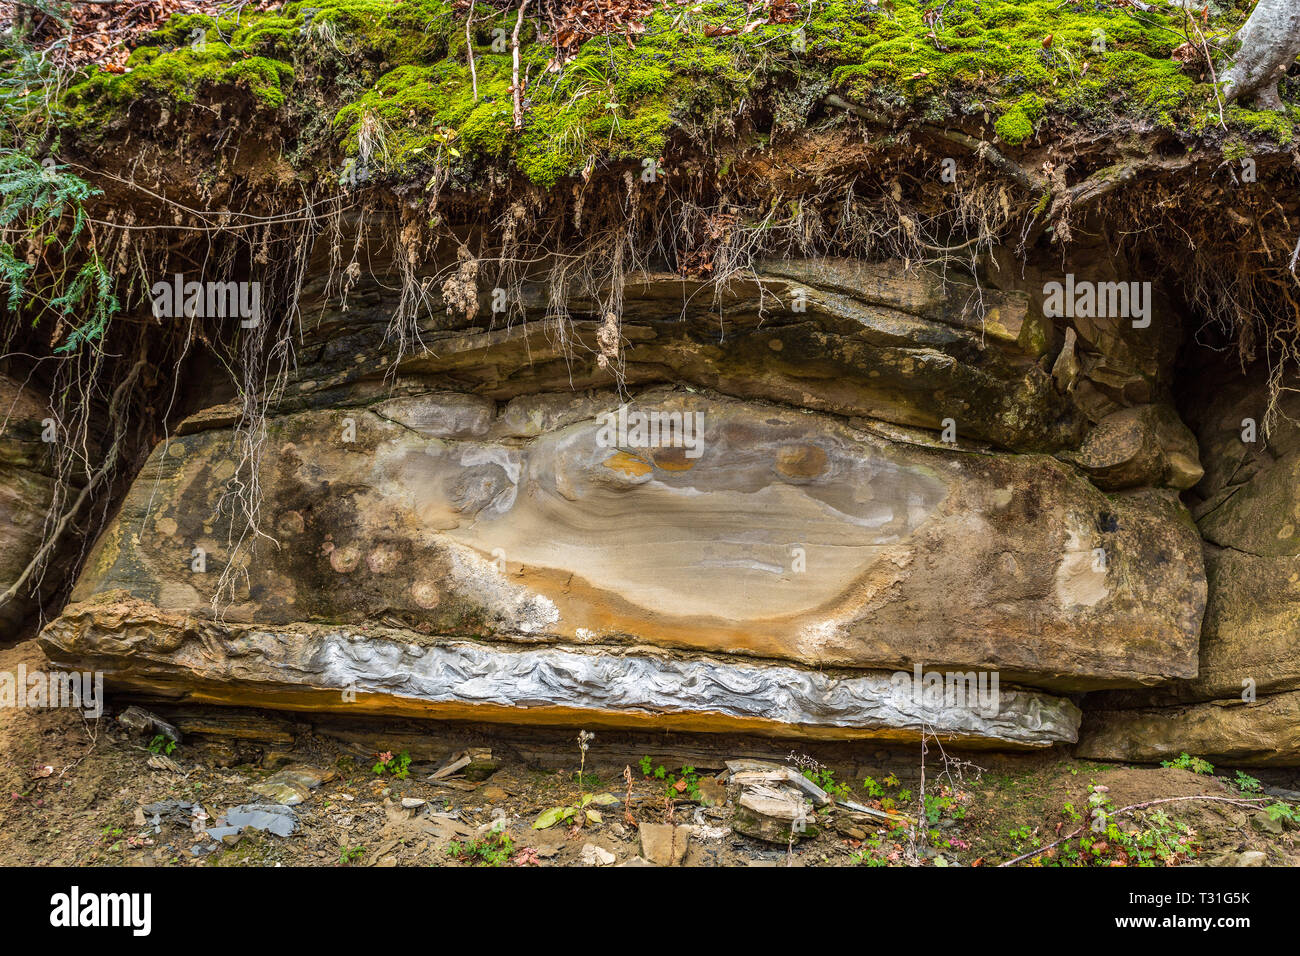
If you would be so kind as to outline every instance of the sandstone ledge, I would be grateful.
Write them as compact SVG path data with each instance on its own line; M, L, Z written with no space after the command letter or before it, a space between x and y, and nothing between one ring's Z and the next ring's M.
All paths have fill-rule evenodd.
M1221 700L1184 706L1115 710L1089 711L1075 756L1101 760L1152 762L1176 758L1183 752L1236 766L1300 766L1300 691L1272 695L1247 704L1239 699Z

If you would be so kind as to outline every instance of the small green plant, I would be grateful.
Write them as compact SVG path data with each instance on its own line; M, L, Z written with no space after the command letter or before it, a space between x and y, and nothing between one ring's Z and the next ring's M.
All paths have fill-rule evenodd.
M342 865L350 865L358 861L366 852L365 848L361 846L351 847L344 846L341 851L339 863Z
M667 794L670 795L675 791L683 793L690 799L697 802L702 798L698 786L699 776L694 767L690 766L682 766L680 779L675 775L669 775ZM679 789L679 780L683 782Z
M1244 794L1257 794L1262 793L1262 786L1259 780L1247 774L1242 771L1238 770L1235 774L1234 784L1239 791Z
M650 758L646 756L641 759L638 764L643 776L666 783L665 796L671 796L674 792L685 793L690 799L698 801L700 797L700 791L698 786L699 776L694 767L684 765L681 769L681 776L668 770L663 765L655 766ZM685 784L678 788L678 780L684 780Z
M884 789L881 784L871 777L866 777L863 782L863 787L869 797L878 798L882 797L884 793Z
M1279 820L1296 826L1300 826L1300 810L1290 805L1281 802L1277 802L1266 807L1265 811L1272 820Z
M533 824L533 829L546 829L562 822L570 822L581 826L584 822L593 823L603 823L602 815L592 807L616 804L619 800L610 793L603 793L598 795L584 794L576 804L562 807L553 807L543 812Z
M1193 858L1198 851L1192 830L1187 825L1171 820L1159 809L1124 819L1122 824L1104 787L1093 786L1089 793L1087 818L1090 822L1086 831L1047 851L1034 865L1063 866L1174 866ZM1079 823L1085 818L1074 805L1068 803L1064 806L1066 819ZM1023 837L1028 828L1012 832L1013 837ZM1041 844L1035 837L1033 849Z
M176 750L177 746L176 742L162 734L158 734L152 738L147 748L151 753L169 756Z
M1183 769L1201 775L1212 775L1214 771L1213 765L1201 758L1192 757L1184 752L1177 758L1171 761L1161 761L1161 767Z
M1041 843L1037 836L1034 829L1027 825L1008 830L1008 836L1012 839L1017 850L1022 850L1029 846L1030 849L1037 848Z
M380 775L387 773L398 779L404 779L409 776L409 768L411 761L409 753L405 751L395 756L390 752L384 752L377 754L377 761L372 768L373 773Z
M826 767L821 767L815 770L805 768L802 772L803 776L811 781L833 798L845 799L851 796L851 788L846 784L835 781L833 771Z
M924 803L924 814L928 822L933 825L938 823L945 818L954 821L959 821L965 818L966 814L965 798L962 794L954 793L949 787L943 786L939 791L925 794Z
M123 833L123 829L118 827L106 826L101 832L103 843L110 844L107 849L111 852L121 850L123 845L121 839Z
M470 842L451 841L447 849L448 855L462 862L472 862L476 865L497 867L506 864L515 851L512 839L505 831L494 827L481 839Z
M582 786L587 777L585 770L585 757L590 741L594 738L594 734L581 730L577 739L580 752L580 766L577 776L580 786L579 800L572 805L552 807L541 814L533 824L533 829L545 829L562 822L572 822L574 826L579 827L586 823L597 823L604 822L600 812L592 808L593 804L598 806L615 804L619 801L610 792L597 795L587 794Z
M897 846L892 849L885 845L880 834L874 833L867 836L862 842L860 849L850 855L855 865L874 867L885 867L898 860Z
M113 292L114 278L96 252L91 252L85 262L73 271L68 256L88 222L83 204L102 193L51 160L39 161L23 149L0 149L0 286L6 287L5 300L9 309L14 310L25 300L38 306L37 318L47 310L65 318L86 317L86 321L73 327L64 342L55 349L56 353L75 352L80 345L101 339L112 317L120 311L120 304ZM35 268L24 252L23 246L46 248L61 257L64 265L53 287L34 288Z

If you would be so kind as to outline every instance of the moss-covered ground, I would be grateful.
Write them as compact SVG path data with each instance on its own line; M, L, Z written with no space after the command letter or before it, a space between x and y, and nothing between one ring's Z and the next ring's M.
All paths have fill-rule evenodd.
M899 119L963 124L1009 148L1026 147L1063 128L1105 131L1120 121L1228 141L1245 136L1290 142L1300 105L1281 115L1220 106L1209 75L1171 55L1190 40L1231 34L1245 13L1234 9L1202 24L1171 5L1145 11L1129 4L1048 0L828 0L800 7L791 22L769 23L737 2L663 4L644 22L644 32L591 37L565 62L529 18L519 34L525 122L514 128L511 41L517 11L478 3L473 6L472 74L463 13L444 0L300 0L268 12L225 17L177 16L133 52L125 74L92 71L71 86L65 98L68 121L85 134L144 98L186 104L239 88L263 111L319 110L323 102L328 123L315 118L323 146L361 157L379 171L413 177L438 164L471 182L486 169L508 167L547 188L594 162L655 160L675 137L733 131L738 117L765 117L769 133L797 128L825 93L833 91Z

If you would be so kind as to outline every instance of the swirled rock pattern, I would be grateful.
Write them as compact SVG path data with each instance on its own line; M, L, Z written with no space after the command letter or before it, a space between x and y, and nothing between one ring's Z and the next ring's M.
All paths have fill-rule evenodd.
M636 643L785 660L815 666L980 668L1051 687L1132 686L1193 673L1202 590L1199 541L1162 493L1108 498L1052 458L963 452L893 441L821 416L685 393L646 394L631 410L701 422L697 448L621 446L618 435L602 436L601 415L618 416L616 396L585 400L570 423L527 438L510 434L527 410L498 420L486 407L433 394L358 409L298 413L272 422L262 465L269 539L236 557L239 594L222 612L226 620L272 624L389 619L419 632L531 642ZM92 558L74 598L119 588L168 610L208 614L231 549L218 505L235 470L230 432L215 429L174 439L159 448ZM206 566L201 574L186 568L200 550Z
M513 647L480 642L433 640L390 629L297 625L280 628L213 624L159 612L149 604L118 599L74 606L43 634L44 647L53 659L71 658L109 668L123 687L183 700L236 703L258 699L265 705L299 709L389 713L446 718L466 717L623 726L651 725L684 730L757 730L801 737L863 737L907 739L926 729L976 745L1035 747L1075 740L1080 713L1070 701L1024 690L999 688L963 699L962 707L927 697L890 673L830 673L716 657L676 656L642 648Z

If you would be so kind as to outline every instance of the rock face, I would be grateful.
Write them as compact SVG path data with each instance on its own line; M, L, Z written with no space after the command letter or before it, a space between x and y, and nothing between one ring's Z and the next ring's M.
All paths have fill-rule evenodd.
M394 303L374 290L348 314L323 323L260 444L261 533L239 542L239 489L248 480L230 408L211 407L158 446L90 556L68 609L42 636L51 658L104 668L110 683L185 700L493 719L663 726L815 736L914 738L926 725L976 744L1043 746L1075 739L1079 711L1058 693L1145 686L1194 677L1206 593L1200 538L1176 494L1195 470L1196 445L1171 410L1150 403L1116 413L1123 395L1096 384L1084 409L1072 396L1106 366L1085 344L1121 335L1090 325L1065 393L1051 377L1056 331L1025 292L983 290L988 312L975 316L971 289L901 268L822 260L766 264L760 278L731 285L718 315L690 306L700 284L651 275L624 290L622 388L610 388L610 370L565 354L544 316L545 292L524 286L525 318L514 329L494 329L482 311L437 321L421 332L427 349L403 360L398 377L384 380L376 360ZM1003 682L997 708L900 696L891 675L914 668L947 676L995 672ZM568 343L596 347L596 305L575 296ZM1078 443L1106 428L1130 437L1116 456L1105 441Z
M621 407L612 393L577 400L566 410L518 399L498 421L491 403L435 394L385 401L367 408L286 415L270 424L261 472L270 541L238 570L242 594L222 612L225 620L281 625L307 620L352 623L389 619L420 632L518 642L639 643L831 666L1000 670L1006 677L1068 688L1134 685L1193 675L1203 587L1196 533L1161 493L1108 499L1051 457L950 452L886 439L818 415L672 392L645 395L622 413L698 423L689 447L641 447L637 434L605 434L601 421L616 425ZM217 429L176 438L158 449L90 560L73 600L120 589L169 611L209 613L218 576L228 559L228 529L213 519L233 468L231 432ZM548 411L556 422L530 438L514 423L540 421ZM185 571L195 548L206 553L207 574Z
M229 409L197 414L156 450L88 561L70 606L42 639L55 660L92 662L120 686L194 700L508 719L550 720L817 735L910 737L928 725L977 743L1035 747L1074 739L1079 713L1068 700L1008 685L993 708L899 695L891 671L997 672L1003 680L1058 691L1140 686L1193 675L1204 589L1198 538L1172 492L1148 486L1107 497L1068 464L1029 450L1069 448L1086 426L1037 360L1050 333L1024 293L987 293L990 311L975 319L966 289L897 268L834 261L769 263L763 278L728 290L724 345L707 317L683 307L700 289L675 277L652 277L626 289L624 391L570 387L608 382L608 374L567 360L559 389L560 355L539 321L514 332L475 328L476 315L426 331L428 351L407 359L397 382L377 381L373 353L392 304L370 297L349 322L325 330L261 443L262 537L232 549L232 490L243 477ZM1141 472L1124 486L1164 484L1164 469ZM913 427L953 428L945 441Z
M1300 763L1297 711L1300 706L1300 469L1300 402L1285 398L1274 431L1266 437L1262 427L1267 404L1267 391L1257 383L1241 381L1208 390L1194 417L1207 466L1204 480L1197 486L1194 510L1204 542L1209 597L1201 635L1198 675L1147 692L1098 695L1078 750L1082 755L1106 759L1158 760L1186 752L1239 763L1290 764Z
M41 439L42 422L49 414L34 398L35 389L24 389L13 380L0 376L0 446L0 593L6 592L18 578L41 546L54 485L49 470L47 447ZM19 637L35 615L37 603L28 588L21 588L14 601L0 606L0 640Z

